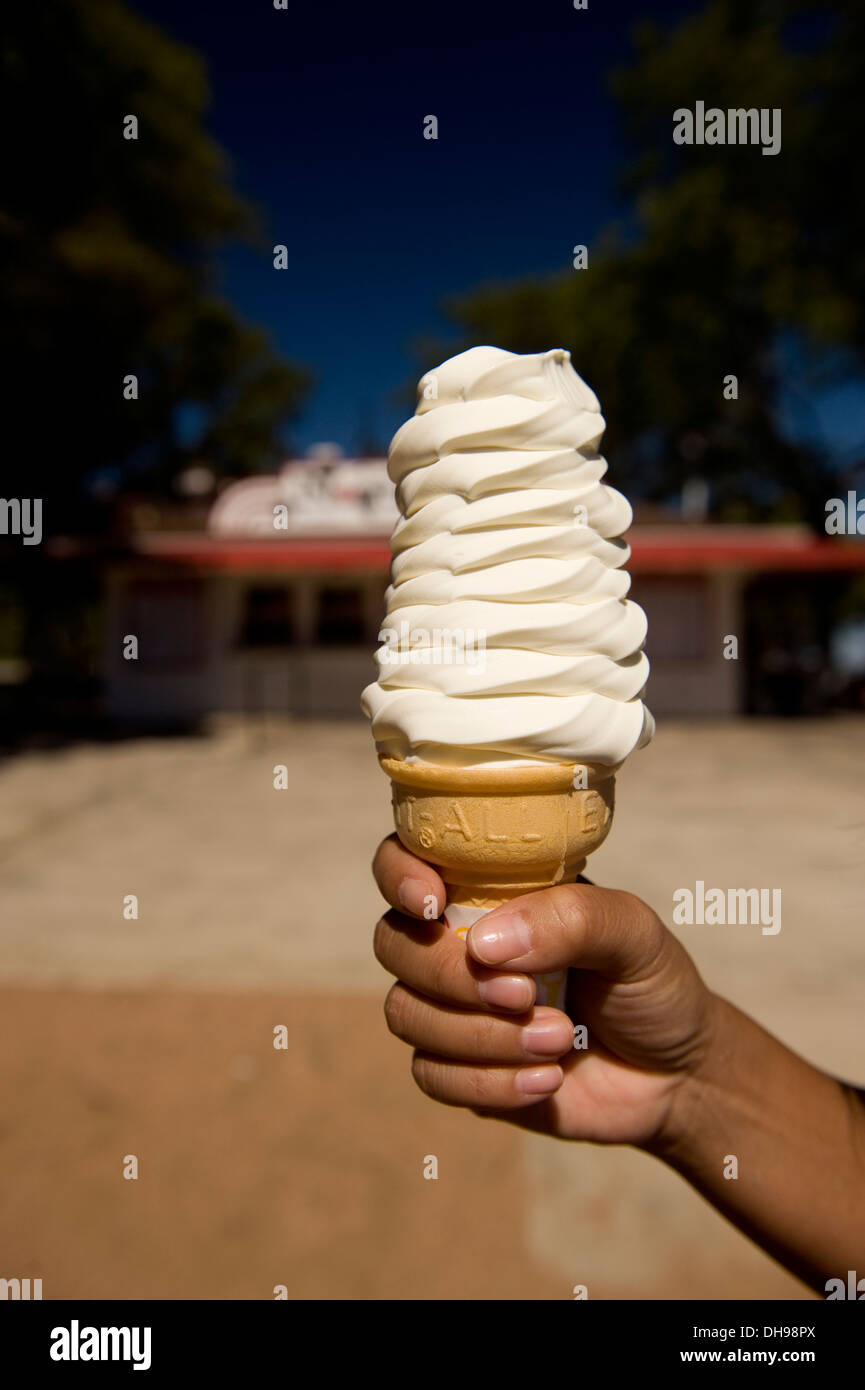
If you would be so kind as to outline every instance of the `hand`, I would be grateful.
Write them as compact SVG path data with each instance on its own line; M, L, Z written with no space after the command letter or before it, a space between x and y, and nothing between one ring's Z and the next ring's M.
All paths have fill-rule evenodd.
M398 979L387 996L385 1012L391 1032L414 1047L412 1070L418 1086L432 1098L566 1139L662 1148L685 1082L696 1076L715 1029L716 1002L684 948L648 906L631 894L577 882L525 895L489 913L471 928L464 943L439 920L423 920L431 901L440 912L446 900L445 886L434 868L410 854L392 835L379 848L372 868L383 896L395 908L376 925L374 947L379 962ZM567 1014L536 1005L532 975L559 970L570 967ZM574 1049L574 1023L588 1026L586 1050Z

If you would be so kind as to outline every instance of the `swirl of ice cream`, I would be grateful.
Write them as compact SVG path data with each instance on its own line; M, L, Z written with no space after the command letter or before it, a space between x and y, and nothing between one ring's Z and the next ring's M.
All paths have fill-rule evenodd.
M416 413L395 434L387 461L401 515L392 535L392 568L377 679L361 697L381 754L454 765L522 761L593 762L616 766L652 736L654 721L640 699L648 676L645 614L627 597L629 547L621 538L633 518L627 499L602 481L607 464L597 451L605 426L597 399L572 368L567 350L520 355L485 346L459 354L420 380Z

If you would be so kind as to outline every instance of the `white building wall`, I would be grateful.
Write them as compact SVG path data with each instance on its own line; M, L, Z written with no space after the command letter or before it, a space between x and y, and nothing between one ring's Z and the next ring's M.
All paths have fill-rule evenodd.
M136 627L134 593L141 573L129 568L112 572L108 583L105 667L105 700L108 713L119 720L156 723L199 719L211 713L267 711L314 718L358 715L360 691L377 675L373 655L383 615L381 576L375 575L346 575L343 581L362 585L367 639L362 646L314 647L315 600L317 584L343 582L311 576L264 575L255 573L218 575L201 580L199 611L200 660L194 667L151 669L147 657L147 633L137 633L141 649L139 661L125 661L122 656L123 638ZM239 644L247 586L278 587L283 584L293 592L299 643L283 650L244 648ZM166 598L161 620L167 630L176 619L170 596Z
M659 628L665 617L652 604L651 586L647 586L645 605L649 622L647 650L652 665L647 694L647 703L656 716L707 717L722 717L736 715L741 711L744 629L741 601L744 576L732 571L715 571L706 576L706 600L702 622L703 653L695 657L678 657L664 654L654 655L652 649L653 609ZM739 639L739 656L737 660L726 660L723 655L725 639L730 634ZM636 591L635 596L643 602L643 595Z
M198 617L197 627L199 646L193 658L179 665L153 661L151 647L159 636L158 599L150 607L151 624L144 631L137 620L133 595L140 573L130 569L112 571L108 579L106 636L104 659L106 708L111 715L121 720L148 722L194 721L207 712L218 683L220 659L216 618L218 601L214 579L200 579L194 601ZM167 633L177 621L176 606L167 595L162 605L161 621ZM134 661L123 657L126 636L138 638L138 657ZM176 574L154 573L149 578L158 582L183 584Z
M109 713L120 720L154 721L194 720L212 713L269 711L314 718L358 716L360 691L377 675L372 656L383 617L382 576L375 574L329 576L234 573L201 578L199 593L198 659L196 664L175 669L149 669L145 651L138 662L122 660L123 638L134 624L134 588L142 573L129 568L113 572L109 580L106 667L106 702ZM645 604L649 619L648 651L652 666L646 702L657 716L723 717L737 714L741 707L743 618L740 601L745 576L722 570L703 577L703 600L684 603L681 635L674 591L653 578L635 583L634 597ZM239 645L247 586L275 587L283 583L294 591L298 645L283 650L244 648ZM342 582L361 584L367 640L363 646L313 646L316 586ZM740 639L739 661L724 660L724 639L732 633ZM683 652L695 644L694 624L700 625L699 655L675 655L680 635ZM168 595L161 620L167 631L177 618ZM660 642L660 650L653 651L653 628ZM688 589L687 576L675 581Z

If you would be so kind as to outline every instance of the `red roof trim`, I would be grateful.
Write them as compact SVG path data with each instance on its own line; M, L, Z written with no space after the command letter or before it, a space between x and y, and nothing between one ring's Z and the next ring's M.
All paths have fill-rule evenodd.
M644 543L636 539L629 567L633 572L659 570L740 570L847 571L865 569L865 545L834 544L816 540L795 545L774 545L755 541L748 545L716 543L696 544Z
M219 570L256 569L295 571L349 569L387 570L390 562L389 540L382 538L293 538L282 540L235 539L222 537L162 537L138 538L136 549L147 556Z
M636 532L629 539L633 552L629 567L634 572L704 571L725 570L852 571L865 570L865 542L823 540L803 534L777 533L777 539L768 528L749 533L747 528L737 528L726 538L720 527L703 532L691 529L651 534ZM162 535L138 535L135 547L140 555L193 566L209 571L261 570L291 572L358 570L385 573L390 563L389 541L380 537L295 537L276 540L233 538L205 535Z

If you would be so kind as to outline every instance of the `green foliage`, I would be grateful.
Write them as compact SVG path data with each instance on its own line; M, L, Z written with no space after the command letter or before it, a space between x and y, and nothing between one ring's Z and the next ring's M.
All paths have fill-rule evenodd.
M0 283L0 335L8 362L6 495L44 493L47 525L69 525L82 503L82 479L102 468L134 465L137 485L161 486L185 461L177 436L177 405L193 401L202 412L207 426L199 452L221 472L239 473L266 467L279 454L279 430L297 411L309 382L305 372L278 359L264 333L244 325L211 292L211 257L224 240L256 234L251 211L232 189L225 155L201 124L210 97L201 58L129 12L119 0L45 0L16 6L5 16L2 55L7 160L0 198L0 237L4 254ZM122 380L128 373L139 376L139 400L123 401ZM124 117L138 118L138 140L124 140Z
M623 184L635 200L640 230L629 243L607 238L590 248L589 269L542 279L485 287L446 306L466 345L485 340L520 352L565 345L599 396L612 426L607 441L618 478L638 495L664 498L695 472L712 480L717 514L799 516L822 528L828 469L816 448L792 444L778 431L779 343L801 345L803 394L830 362L833 374L865 366L865 205L855 159L865 144L865 8L856 0L825 5L715 0L668 35L649 22L636 31L634 63L611 79L634 155ZM672 139L672 113L701 99L708 106L783 109L781 154L764 157L755 146L677 146ZM739 399L724 400L722 382L729 373L738 377Z

